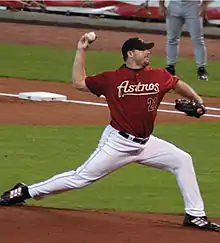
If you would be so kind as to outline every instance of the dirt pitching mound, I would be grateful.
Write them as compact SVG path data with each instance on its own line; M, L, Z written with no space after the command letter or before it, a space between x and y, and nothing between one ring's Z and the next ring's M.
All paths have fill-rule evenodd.
M17 243L64 243L114 243L124 242L129 243L142 243L146 242L153 243L157 243L161 242L168 243L189 242L198 243L209 242L213 243L219 241L219 233L215 232L205 232L198 230L181 227L183 217L170 215L160 214L135 213L127 212L99 211L84 211L64 210L36 207L25 206L21 207L0 208L1 230L1 242L8 243L16 242Z

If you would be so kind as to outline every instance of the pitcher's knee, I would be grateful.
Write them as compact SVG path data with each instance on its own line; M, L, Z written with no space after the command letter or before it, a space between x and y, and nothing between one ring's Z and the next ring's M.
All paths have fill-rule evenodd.
M70 181L70 187L75 189L79 189L84 187L92 183L92 181L87 178L84 178L79 175L76 174Z
M185 161L191 164L192 162L192 157L189 153L185 152L184 155L184 161Z
M96 181L100 178L101 178L100 176L96 175L93 173L88 173L84 171L74 171L73 175L69 179L69 183L72 188L78 189L86 186L90 184L91 184Z
M186 152L184 152L179 156L178 167L176 168L181 169L189 167L192 167L193 161L191 155Z

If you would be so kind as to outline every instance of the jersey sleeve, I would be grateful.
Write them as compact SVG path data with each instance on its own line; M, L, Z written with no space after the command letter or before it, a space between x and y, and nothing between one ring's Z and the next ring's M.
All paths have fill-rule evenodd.
M164 69L163 72L164 70L164 75L165 87L166 91L168 91L174 87L175 85L179 80L180 79L176 76L171 75L168 71Z
M102 73L92 76L87 76L85 80L85 83L87 87L90 91L92 93L98 96L105 95L106 88L107 82L106 78L104 73Z

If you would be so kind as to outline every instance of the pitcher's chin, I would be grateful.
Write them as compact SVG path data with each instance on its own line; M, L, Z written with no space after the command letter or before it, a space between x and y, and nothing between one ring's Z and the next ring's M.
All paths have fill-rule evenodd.
M144 65L143 66L145 67L149 65L149 60L148 62L144 62Z

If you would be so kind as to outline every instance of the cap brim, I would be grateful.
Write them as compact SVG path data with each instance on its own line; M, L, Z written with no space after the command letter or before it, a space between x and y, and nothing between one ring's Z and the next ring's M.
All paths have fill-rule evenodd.
M153 42L149 42L144 44L144 48L148 50L153 48L155 45Z

